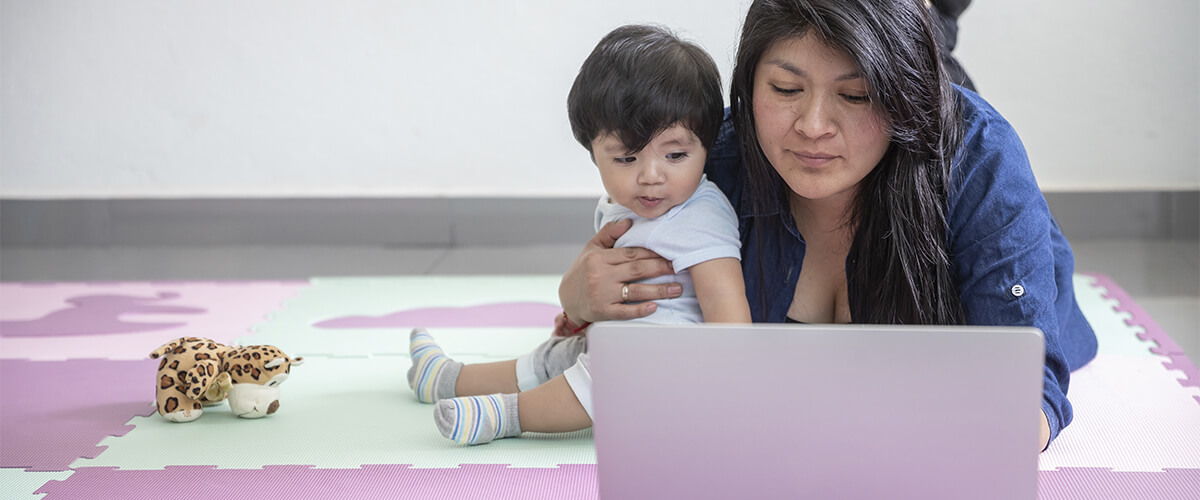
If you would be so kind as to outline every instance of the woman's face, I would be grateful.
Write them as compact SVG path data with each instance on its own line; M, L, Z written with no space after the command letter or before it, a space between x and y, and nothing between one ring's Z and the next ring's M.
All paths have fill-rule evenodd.
M753 89L753 107L759 143L767 158L795 194L806 200L829 200L847 202L854 195L861 180L879 163L890 143L884 119L870 102L868 84L849 55L827 46L815 35L808 34L803 37L776 41L761 57L755 69Z

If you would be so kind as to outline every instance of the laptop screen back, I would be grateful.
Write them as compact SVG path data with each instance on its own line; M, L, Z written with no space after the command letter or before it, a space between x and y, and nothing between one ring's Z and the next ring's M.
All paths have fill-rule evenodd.
M1031 498L1036 497L1038 416L1041 398L1044 338L1038 329L993 327L909 327L853 325L655 325L608 323L595 325L589 333L599 487L602 498Z

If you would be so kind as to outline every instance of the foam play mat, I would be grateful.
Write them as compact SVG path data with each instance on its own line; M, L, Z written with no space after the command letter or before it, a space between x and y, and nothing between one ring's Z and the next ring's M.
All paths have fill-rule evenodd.
M432 406L418 403L406 384L408 331L415 326L430 328L448 354L463 362L498 361L523 354L546 338L557 313L558 276L412 276L315 279L291 282L0 283L0 497L16 499L234 497L312 498L464 498L581 499L597 497L595 455L590 431L561 434L527 434L482 446L462 447L442 437L433 424ZM1079 301L1101 344L1096 360L1073 374L1069 392L1076 419L1039 458L1039 498L1200 499L1200 372L1168 335L1119 286L1103 275L1081 274L1074 278ZM239 419L224 405L206 408L199 419L183 424L169 422L154 412L157 361L147 355L164 342L191 335L233 345L272 344L306 360L280 388L279 411L264 419Z

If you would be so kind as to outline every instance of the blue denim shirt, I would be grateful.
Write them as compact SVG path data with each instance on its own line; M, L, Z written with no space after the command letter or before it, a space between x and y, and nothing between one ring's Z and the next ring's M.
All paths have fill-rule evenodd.
M1009 123L982 98L970 91L958 87L965 132L962 146L953 164L947 214L948 243L968 325L1034 326L1044 333L1046 344L1042 409L1048 418L1052 441L1072 419L1072 408L1066 396L1071 371L1093 359L1097 348L1096 336L1077 305L1072 282L1074 259L1069 245L1053 218L1037 184L1021 141ZM706 173L724 192L738 212L747 295L754 322L784 322L796 288L805 252L805 243L785 205L755 218L728 110L717 142L709 152ZM850 301L856 300L856 287L847 268Z

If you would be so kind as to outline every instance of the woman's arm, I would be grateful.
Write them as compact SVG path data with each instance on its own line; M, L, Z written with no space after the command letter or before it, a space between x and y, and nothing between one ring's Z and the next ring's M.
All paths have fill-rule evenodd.
M947 220L956 276L968 325L1034 326L1043 332L1045 340L1045 358L1039 444L1044 449L1072 419L1073 413L1067 394L1072 367L1067 358L1069 336L1064 333L1064 328L1088 328L1064 322L1060 312L1075 308L1069 273L1060 273L1053 244L1055 227L1047 205L1038 187L1024 149L1012 127L980 98L963 96L964 116L971 125L966 133L959 160L953 172Z
M652 251L641 248L613 248L616 240L632 226L628 219L606 224L587 244L564 275L559 287L559 298L569 321L577 325L587 322L634 319L647 316L655 311L657 307L653 300L679 297L682 293L682 286L677 283L647 285L630 282L674 273L670 263ZM622 298L622 289L627 283L629 288L628 304Z
M706 261L692 266L688 269L694 284L698 301L706 323L751 323L751 314L745 292L744 281L739 259L726 257Z

